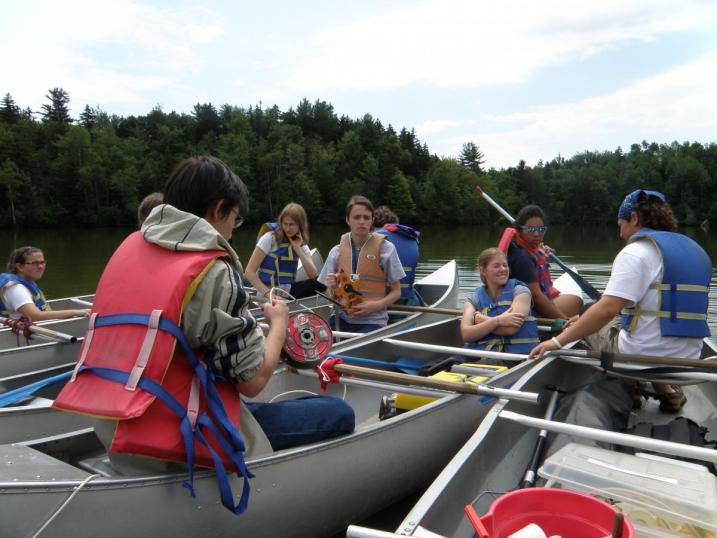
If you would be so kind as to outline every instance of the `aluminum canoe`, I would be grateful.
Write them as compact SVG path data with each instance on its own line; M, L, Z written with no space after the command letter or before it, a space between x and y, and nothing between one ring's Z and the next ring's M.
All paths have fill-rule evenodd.
M254 474L248 511L238 518L219 505L213 471L201 471L195 480L196 500L180 485L186 474L154 476L122 476L112 470L105 453L90 429L48 439L0 446L0 520L8 536L28 536L47 525L41 536L93 536L103 534L153 536L262 536L313 537L329 536L424 487L450 459L480 423L495 401L491 398L420 389L418 393L439 396L434 402L380 422L378 414L382 395L412 390L387 383L349 379L345 384L329 386L329 394L344 398L355 409L357 426L354 434L327 441L259 456L248 461L248 467ZM395 334L390 340L462 346L458 318L451 318ZM346 342L336 350L354 356L391 361L407 356L407 350L378 334L369 334L352 342ZM296 391L318 392L318 380L312 375L301 375L281 367L260 396L263 401L296 396ZM532 365L524 363L488 380L491 386L512 386ZM412 351L410 356L437 362L448 357L445 353ZM234 492L240 491L240 479L233 478Z
M575 360L567 362L557 357L551 357L535 364L534 368L527 370L512 388L520 390L545 393L540 406L530 405L517 401L499 400L488 412L480 425L428 488L393 533L360 527L350 528L347 536L354 538L370 538L382 536L395 536L472 538L476 534L464 513L464 505L472 504L478 515L485 514L496 496L489 492L504 492L516 489L520 483L533 455L539 430L499 417L502 411L507 410L532 417L543 418L548 400L546 387L553 385L569 391L582 385L590 376L594 376L598 366L594 360L592 364ZM681 414L708 428L710 439L717 437L717 382L713 373L702 376L705 380L711 375L713 380L682 387L689 401L679 414L660 414L656 400L648 400L639 411L632 411L629 424L641 422L665 424ZM710 341L704 340L702 357L716 358L717 350Z
M58 412L51 407L54 398L62 386L58 384L44 388L35 394L35 398L28 398L17 406L0 408L0 443L7 443L54 435L87 426L89 422L81 415ZM8 350L0 350L0 392L16 389L67 371L73 367L83 339L81 336L76 343L45 343ZM455 307L458 288L458 275L456 262L451 260L417 281L414 286L427 303L435 307ZM446 315L420 312L409 314L401 313L393 324L358 338L363 340L387 337L396 332L427 324L446 317ZM333 306L320 296L298 300L291 309L310 309L327 318L334 310ZM335 344L334 351L339 352L351 343L352 338Z
M88 320L84 317L78 317L60 320L50 320L36 323L39 326L68 335L78 337L83 336L87 329ZM16 348L54 340L42 335L31 334L29 339L15 334L7 327L0 327L0 350ZM71 297L47 300L53 310L76 309L90 307L95 295L85 295L83 296ZM312 260L319 272L323 266L323 259L318 249L314 248L311 252ZM297 270L297 280L304 280L308 278L300 261Z

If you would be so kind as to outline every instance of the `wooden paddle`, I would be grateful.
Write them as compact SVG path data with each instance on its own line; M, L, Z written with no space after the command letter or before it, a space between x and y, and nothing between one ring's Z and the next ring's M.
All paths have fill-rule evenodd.
M536 404L539 402L539 394L499 388L490 386L456 382L422 377L406 374L344 364L335 364L334 369L338 372L364 378L411 386L419 386L460 393L487 396L495 398L504 398L518 400Z
M28 327L29 332L56 341L66 343L74 343L77 341L77 337L64 333L33 324ZM13 325L13 320L6 317L0 317L0 323L9 326Z
M597 302L601 295L600 292L596 289L579 274L572 270L559 259L552 251L548 256L568 274L589 297ZM504 216L511 224L516 220L486 193L482 190L480 186L476 186L475 191L479 193L484 199Z

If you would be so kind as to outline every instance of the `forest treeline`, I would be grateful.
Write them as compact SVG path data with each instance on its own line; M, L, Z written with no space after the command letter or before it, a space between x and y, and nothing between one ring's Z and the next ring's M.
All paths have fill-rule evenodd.
M159 105L145 115L122 117L87 105L78 119L69 115L70 96L61 88L52 88L40 112L23 108L7 93L0 104L0 226L133 226L139 200L148 193L160 189L173 167L189 154L214 154L226 162L245 180L252 196L250 221L259 222L275 216L287 201L296 201L305 206L313 223L342 222L345 203L352 194L362 193L378 204L388 204L408 223L484 223L498 220L498 214L473 191L478 184L511 213L530 202L543 206L553 223L614 223L617 207L626 193L639 186L665 192L681 223L691 225L717 218L717 145L710 143L634 144L626 151L587 151L566 159L560 156L532 167L521 161L514 167L484 170L485 158L473 140L465 143L457 159L437 157L407 127L398 131L368 114L356 119L338 115L329 102L304 100L286 112L274 107L197 104L191 114L164 112Z

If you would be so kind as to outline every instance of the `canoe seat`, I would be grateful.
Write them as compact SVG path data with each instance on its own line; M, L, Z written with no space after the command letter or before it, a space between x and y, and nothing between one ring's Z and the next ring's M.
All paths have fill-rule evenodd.
M112 466L107 453L103 451L103 453L77 461L76 466L93 474L97 474L103 477L110 477L117 476L119 474Z
M68 480L83 480L90 475L80 469L33 448L20 444L2 445L3 460L0 464L0 482L6 483L17 482L44 482L51 479L59 481Z

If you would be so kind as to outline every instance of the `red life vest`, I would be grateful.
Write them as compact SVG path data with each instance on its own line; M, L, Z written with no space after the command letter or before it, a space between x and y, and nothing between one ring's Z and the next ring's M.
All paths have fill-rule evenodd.
M100 280L95 297L89 330L82 346L74 378L67 383L55 401L54 407L99 417L119 420L110 448L111 452L132 454L179 462L188 461L186 439L180 430L183 420L155 394L143 389L143 383L157 383L186 409L193 432L197 426L197 416L201 426L206 425L208 398L222 401L229 421L239 430L240 397L231 384L217 379L215 394L201 389L196 371L205 372L204 377L212 377L201 361L204 353L199 354L199 369L195 371L182 347L176 345L175 336L161 328L169 322L179 326L183 309L192 297L202 279L217 258L227 256L225 251L174 252L146 242L139 232L134 232L122 243L110 260ZM221 447L227 440L217 438L220 428L202 427L200 433L222 460L227 469L240 470ZM214 468L215 464L208 448L195 438L193 459L199 465ZM126 320L129 313L146 320L149 313L150 326ZM121 381L99 376L106 371L125 376ZM106 324L114 317L121 320L119 324Z
M536 264L536 277L540 287L543 292L551 300L560 295L560 291L553 286L550 273L550 266L544 253L541 249L533 247L521 239L515 228L510 227L505 229L499 241L498 248L507 254L512 241L516 247L522 248L533 258Z

